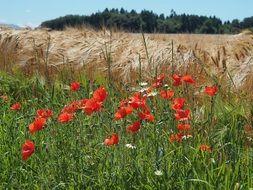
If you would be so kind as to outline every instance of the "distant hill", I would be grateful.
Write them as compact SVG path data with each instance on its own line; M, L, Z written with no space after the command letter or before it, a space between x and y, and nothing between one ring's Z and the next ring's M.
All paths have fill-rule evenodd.
M17 25L13 24L0 23L0 27L9 28L18 30L23 28Z

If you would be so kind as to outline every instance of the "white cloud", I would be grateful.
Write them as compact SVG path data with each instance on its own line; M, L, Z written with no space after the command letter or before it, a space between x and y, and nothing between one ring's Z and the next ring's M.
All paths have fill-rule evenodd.
M30 9L26 9L25 11L26 13L30 13L32 11Z

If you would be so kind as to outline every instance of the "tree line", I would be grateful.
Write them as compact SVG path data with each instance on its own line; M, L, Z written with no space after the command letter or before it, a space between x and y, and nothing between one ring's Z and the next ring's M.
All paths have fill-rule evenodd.
M128 11L122 8L120 9L110 9L110 10L106 8L103 12L94 13L88 16L72 15L68 15L51 20L46 21L41 23L41 27L45 27L50 28L56 30L63 30L67 26L71 26L75 27L79 26L86 25L90 26L96 29L99 29L103 27L119 29L130 32L161 33L193 33L216 34L230 34L237 33L246 28L253 29L253 16L246 18L241 21L235 19L231 21L227 21L223 22L218 18L214 16L206 17L208 16L202 16L187 14L178 14L173 10L171 10L169 16L165 16L164 14L157 15L152 11L144 10L138 13L134 10Z

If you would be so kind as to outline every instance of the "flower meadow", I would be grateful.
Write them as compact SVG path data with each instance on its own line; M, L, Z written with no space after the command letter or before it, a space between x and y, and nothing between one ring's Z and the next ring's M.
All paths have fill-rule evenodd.
M1 103L0 138L0 189L168 189L248 189L253 188L252 161L252 140L253 106L246 94L234 92L214 80L208 80L205 84L192 75L184 75L180 73L165 73L153 77L152 81L138 82L131 88L120 87L110 84L104 80L87 80L83 77L65 84L61 82L55 82L49 85L41 78L35 77L29 79L14 77L1 73L0 82Z

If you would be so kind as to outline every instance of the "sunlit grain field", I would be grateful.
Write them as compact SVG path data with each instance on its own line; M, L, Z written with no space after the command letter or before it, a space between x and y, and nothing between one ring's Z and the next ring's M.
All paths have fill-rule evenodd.
M196 35L130 34L117 32L68 29L62 32L48 31L13 31L4 29L0 31L0 94L1 112L0 129L0 189L248 189L253 188L252 169L253 106L252 101L252 34L228 35Z

